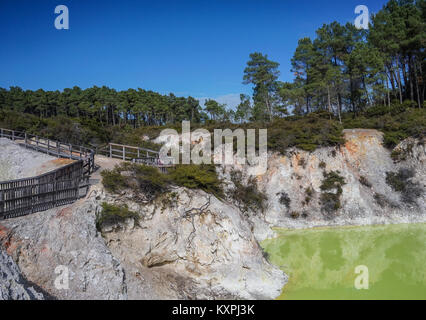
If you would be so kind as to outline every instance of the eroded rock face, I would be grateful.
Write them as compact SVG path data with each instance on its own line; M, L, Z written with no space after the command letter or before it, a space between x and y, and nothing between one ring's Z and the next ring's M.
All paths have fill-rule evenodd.
M246 176L257 176L258 188L266 193L268 197L267 209L260 218L270 226L293 228L302 228L327 225L355 225L420 222L426 221L426 196L425 192L426 170L426 155L424 142L410 138L400 144L395 150L401 150L395 154L400 156L401 160L394 161L391 156L391 152L382 146L382 133L375 130L354 129L344 131L346 143L338 148L322 148L310 153L295 149L288 150L286 157L271 153L268 160L268 170L266 174L258 175L249 167L240 167ZM331 213L324 212L321 202L321 186L324 180L324 172L338 171L345 180L340 199L341 208ZM422 191L413 204L404 200L400 192L396 192L386 181L387 172L398 172L399 169L412 169L415 174L410 180ZM261 223L253 222L257 238L261 240L271 236ZM280 201L282 192L287 194L290 202L288 207ZM224 178L229 181L229 169L225 171ZM259 215L254 215L252 219L259 219ZM257 226L261 226L263 230L258 230Z
M0 225L0 247L5 249L17 264L27 279L58 299L272 299L278 296L287 279L284 273L266 261L247 221L236 208L200 191L192 191L180 188L150 204L134 203L131 193L118 197L105 194L100 185L93 187L87 199L81 200L70 206L50 210L23 217L2 221ZM119 204L127 204L131 210L138 212L141 217L138 225L131 220L104 230L104 239L96 229L96 214L102 210L100 203L104 201ZM69 269L69 290L58 289L55 285L55 280L64 273L56 274L55 270L59 265Z
M96 229L95 224L95 212L97 204L92 197L88 199L81 200L68 207L59 208L23 217L7 220L0 222L0 244L17 263L28 280L36 284L51 295L59 299L123 299L127 298L124 272L118 260L113 256ZM55 284L55 279L66 274L61 269L55 270L59 266L67 267L69 271L69 289L62 289L64 282L59 280L59 290Z
M129 209L141 214L139 225L134 227L130 224L124 225L118 230L107 229L104 235L113 254L121 260L127 271L126 275L140 282L137 278L148 274L147 269L158 277L169 280L155 285L157 294L165 298L190 299L272 299L278 296L287 279L284 273L266 261L247 221L236 208L204 192L178 188L150 205L140 205L131 201L133 197L129 194L124 198L118 199L104 194L100 194L100 199L117 204L127 204ZM140 290L128 286L129 298L139 298Z
M43 294L39 292L25 280L20 271L19 268L10 256L7 255L5 251L0 250L0 300L43 300L44 298Z

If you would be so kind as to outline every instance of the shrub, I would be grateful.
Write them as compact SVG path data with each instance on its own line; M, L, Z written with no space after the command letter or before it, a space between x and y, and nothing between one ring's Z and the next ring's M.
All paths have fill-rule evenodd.
M343 192L342 186L345 185L345 181L343 177L340 176L338 171L332 171L328 173L324 172L324 179L320 187L322 191L321 198L322 210L329 214L336 211L341 208L340 197ZM329 192L333 190L335 192Z
M321 169L325 169L326 167L326 163L323 161L322 160L319 164L319 168Z
M102 177L102 182L107 191L114 193L118 193L127 188L129 188L135 191L144 193L144 194L148 200L152 200L162 193L166 191L168 186L168 180L166 176L160 173L158 169L156 168L143 165L127 163L123 163L122 165L116 167L112 170L105 170L101 173Z
M377 129L384 133L384 145L390 149L392 149L403 140L411 136L420 138L426 136L426 109L418 109L403 107L391 107L391 112L387 106L385 111L373 116L366 116L366 115L354 117L354 115L348 116L351 114L346 114L343 120L344 127L348 129L355 128Z
M117 193L121 191L123 189L127 187L126 181L125 177L121 175L121 173L119 169L116 168L112 170L105 170L101 172L102 180L102 182L106 190L113 193Z
M325 179L322 182L320 189L324 191L329 191L335 189L337 189L338 193L341 193L342 191L341 187L346 184L344 178L339 175L341 173L338 171L332 171L328 173L324 172L326 173L323 174Z
M414 183L410 180L415 176L414 169L402 168L397 172L386 172L386 181L389 186L395 191L401 193L402 197L402 201L412 204L416 204L416 199L422 195L423 189L418 183Z
M109 204L104 202L102 205L103 211L97 216L96 223L97 229L101 232L102 227L106 225L114 225L120 223L126 222L126 219L130 218L134 219L136 223L139 221L139 215L135 212L129 210L127 205L119 206Z
M253 177L248 180L247 185L244 184L242 180L242 172L234 170L231 173L231 181L234 183L235 187L232 191L231 194L232 199L238 204L238 206L242 212L246 212L251 211L255 212L259 211L263 212L265 210L267 198L265 194L258 190L256 181Z
M142 192L148 201L154 200L159 195L168 191L170 186L175 185L185 187L191 189L200 189L212 194L220 198L223 197L222 183L217 176L214 165L180 165L173 169L167 174L163 174L155 167L129 163L124 163L111 170L105 170L101 173L102 177L102 182L107 191L114 193L118 193L125 189L131 189L137 192Z
M370 182L369 183L368 179L363 176L360 176L359 180L360 184L361 184L369 188L373 187L372 186Z
M291 212L290 217L293 219L298 219L300 217L300 213L296 211L292 211L294 212Z
M215 167L214 165L178 165L175 169L171 170L168 176L171 182L179 186L185 187L191 189L200 189L205 191L205 192L213 194L219 198L223 198L222 181L218 178Z
M308 205L312 199L313 193L314 195L314 190L310 187L309 187L305 189L305 193L306 195L305 200L305 204Z
M291 200L286 192L280 192L276 195L279 196L279 200L280 204L285 206L287 209L288 210L290 208Z

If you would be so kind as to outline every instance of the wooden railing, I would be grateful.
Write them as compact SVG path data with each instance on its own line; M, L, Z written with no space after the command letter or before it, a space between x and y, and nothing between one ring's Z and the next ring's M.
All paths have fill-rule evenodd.
M107 156L107 157L120 159L126 161L131 161L136 158L149 157L159 158L159 152L154 150L126 145L117 144L113 143L109 143L109 144L97 150L97 153Z
M157 167L163 173L167 171L167 168L174 167L171 161L166 161L167 163L162 162L159 157L159 152L151 149L144 148L126 145L117 144L113 143L109 143L109 144L97 149L97 153L109 157L140 164Z
M12 218L50 209L57 206L60 206L74 202L79 198L86 196L88 185L84 184L83 165L83 161L80 160L45 174L34 177L16 180L0 182L0 219Z
M157 157L145 157L143 158L138 158L132 159L132 163L143 164L149 166L153 166L158 168L162 173L166 173L168 168L172 168L176 166L171 161L166 163L164 163Z
M91 149L85 147L72 145L49 139L39 137L39 136L29 134L22 132L0 128L0 138L8 138L25 147L31 149L57 157L83 161L83 173L86 175L90 175L94 170L95 165L94 160L95 152Z
M95 168L94 155L94 151L88 148L66 144L21 132L5 129L0 129L0 138L7 138L12 140L24 147L62 158L77 160L72 163L45 174L29 178L0 182L0 219L12 218L50 209L54 207L71 203L86 195L89 187L88 178Z

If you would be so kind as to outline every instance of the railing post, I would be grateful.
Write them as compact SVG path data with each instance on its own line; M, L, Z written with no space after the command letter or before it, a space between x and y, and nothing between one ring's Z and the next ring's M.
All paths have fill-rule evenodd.
M122 147L123 151L123 160L125 161L126 160L125 153L125 146Z
M110 150L109 149L110 157L111 159L112 157L112 146L113 145L109 144Z
M28 145L27 138L27 134L25 131L25 148L27 148L27 143Z

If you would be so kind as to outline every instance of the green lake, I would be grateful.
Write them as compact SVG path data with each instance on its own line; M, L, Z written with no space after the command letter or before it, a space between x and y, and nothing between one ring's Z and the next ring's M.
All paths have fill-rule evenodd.
M262 246L269 255L270 262L278 266L289 275L289 281L283 290L279 299L287 299L291 300L300 299L405 299L426 299L426 224L414 224L410 225L389 225L358 227L324 228L305 230L278 230L279 237L262 242ZM356 289L355 284L357 277L359 282L360 276L364 285L368 282L368 289ZM355 272L357 266L364 266L368 268L361 271ZM368 272L368 281L366 277Z

